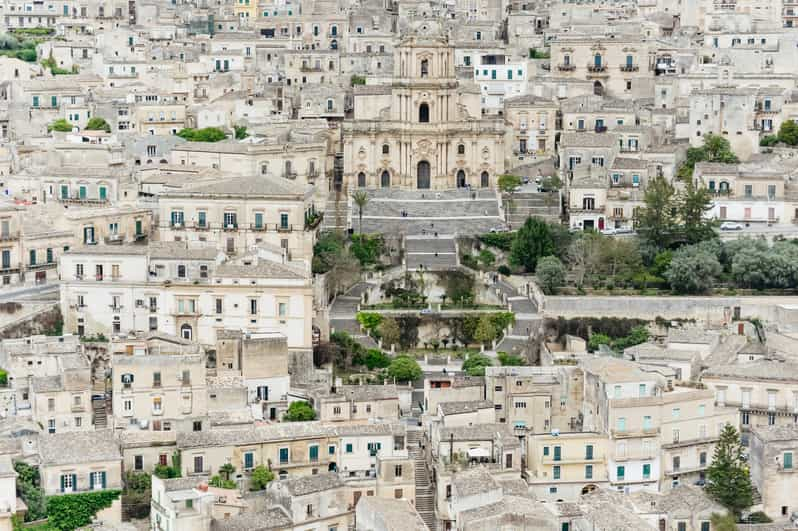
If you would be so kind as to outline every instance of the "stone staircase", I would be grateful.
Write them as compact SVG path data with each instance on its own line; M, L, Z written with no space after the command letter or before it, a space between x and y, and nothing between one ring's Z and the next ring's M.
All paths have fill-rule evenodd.
M508 215L507 217L508 223L512 229L517 229L530 217L538 217L553 222L559 222L560 214L560 200L558 192L517 192L510 194L504 194L502 200Z
M424 440L424 432L420 429L408 429L406 433L406 437L408 453L414 460L415 482L415 508L429 529L432 531L436 530L436 521L434 503L434 493L427 469L423 451L420 446L420 442Z
M408 235L405 239L405 263L408 271L414 271L422 268L429 271L443 271L456 269L459 264L456 241L453 235L433 234L431 235Z
M492 229L504 227L504 221L501 217L498 198L493 190L475 190L470 192L464 189L432 191L388 190L368 190L369 200L364 209L363 222L363 232L389 234L432 234L469 235L484 234ZM357 216L353 211L352 217L355 224Z
M92 399L93 423L96 429L103 429L107 427L108 423L107 419L106 400L104 399Z
M349 221L349 209L348 198L343 192L338 192L333 194L326 200L324 211L324 216L321 227L322 232L337 231L343 232L348 229Z

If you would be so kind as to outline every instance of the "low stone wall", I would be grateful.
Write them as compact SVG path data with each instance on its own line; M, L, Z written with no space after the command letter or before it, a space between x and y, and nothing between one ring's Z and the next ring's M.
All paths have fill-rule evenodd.
M544 314L548 317L619 317L652 320L658 317L669 319L694 319L701 322L720 323L729 322L734 316L735 308L739 307L739 315L741 319L759 318L768 321L784 320L788 315L798 311L798 297L791 296L691 297L675 297L663 296L651 297L617 296L547 296L545 300ZM795 309L784 306L795 305Z

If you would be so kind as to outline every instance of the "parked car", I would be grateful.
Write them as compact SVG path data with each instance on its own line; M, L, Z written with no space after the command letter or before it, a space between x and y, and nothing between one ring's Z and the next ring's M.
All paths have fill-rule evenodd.
M491 228L489 232L492 233L498 233L505 232L509 232L509 229L506 227L498 226L500 227L495 227Z
M726 231L731 231L742 230L745 228L742 224L734 222L723 222L720 227L721 230Z
M426 315L431 314L434 312L429 308L425 308L420 311L421 316L422 315Z
M606 228L601 231L603 235L613 235L617 234L617 229L613 228Z

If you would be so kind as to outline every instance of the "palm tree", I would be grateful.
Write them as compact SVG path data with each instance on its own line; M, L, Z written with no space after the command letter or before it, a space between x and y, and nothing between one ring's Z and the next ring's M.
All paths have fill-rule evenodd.
M234 466L230 463L226 463L219 468L219 473L224 479L229 481L236 470Z
M368 196L365 191L360 190L356 192L352 196L355 203L358 207L359 223L359 233L362 234L362 225L363 211L369 200Z

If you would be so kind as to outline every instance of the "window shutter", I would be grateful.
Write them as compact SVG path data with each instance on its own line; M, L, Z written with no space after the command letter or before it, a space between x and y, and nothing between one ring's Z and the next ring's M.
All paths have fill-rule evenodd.
M72 491L75 492L78 490L77 487L77 476L76 474L72 474Z
M60 491L63 493L65 490L65 477L66 476L62 475L60 477Z
M102 473L101 471L101 476L102 488L105 489L107 485L106 480L106 473L104 470Z

